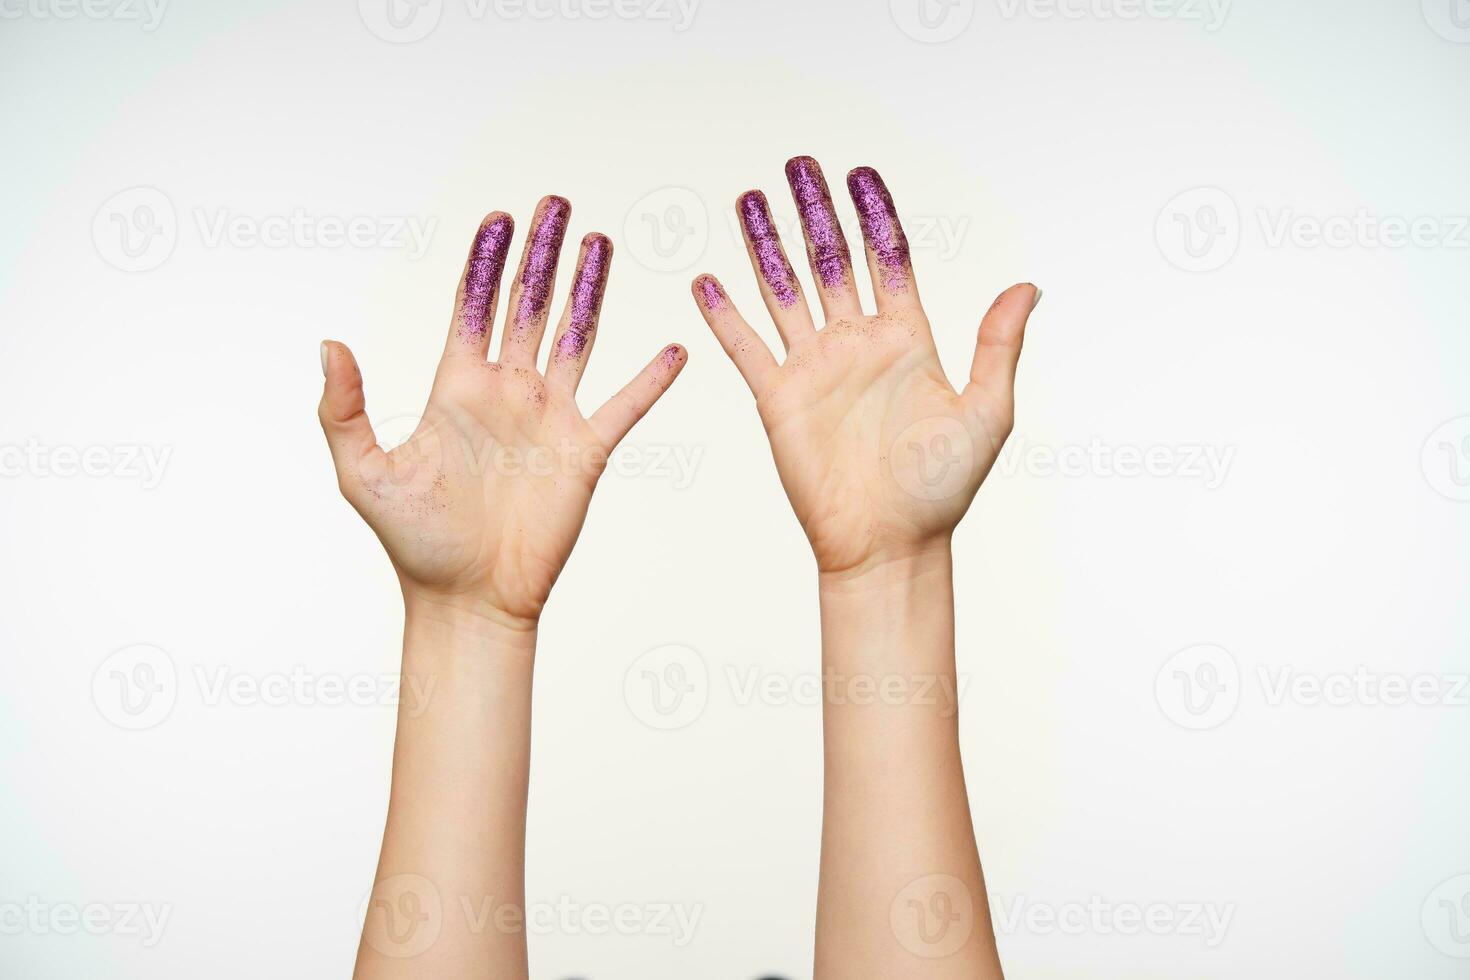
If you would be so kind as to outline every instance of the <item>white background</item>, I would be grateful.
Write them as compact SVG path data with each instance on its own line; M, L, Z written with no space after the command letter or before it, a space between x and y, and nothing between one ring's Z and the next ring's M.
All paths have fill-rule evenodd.
M810 679L818 664L814 569L776 479L750 398L687 297L693 273L718 272L753 317L759 301L731 219L737 193L762 186L788 229L795 220L780 168L791 154L816 154L834 182L860 163L882 170L910 227L921 285L952 377L965 371L979 314L1006 284L1033 279L1046 289L1023 357L1016 436L956 539L963 732L972 804L1007 970L1014 977L1447 977L1469 969L1470 815L1470 613L1470 494L1469 183L1470 6L1464 0L1156 2L959 0L918 19L913 1L702 0L689 21L663 0L594 19L586 6L485 7L476 0L428 0L391 27L382 0L173 2L152 12L130 0L0 0L0 464L0 595L0 973L8 978L346 976L382 830L394 719L391 705L321 703L322 684L394 673L402 608L379 544L338 496L315 416L320 338L348 341L362 363L374 419L413 417L427 392L469 236L485 211L509 209L524 227L543 193L574 201L572 236L603 229L619 247L600 342L582 390L589 411L668 340L691 348L685 375L631 439L633 476L609 474L545 617L538 667L528 870L531 902L698 909L694 940L560 928L530 940L535 978L809 977L820 803L819 708L807 698L743 698L748 678ZM625 677L644 652L673 643L694 651L707 672L685 725L669 731ZM299 213L302 227L364 219L366 243L332 247L300 230L263 244L249 233ZM140 656L165 688L142 716L123 712L116 679ZM1173 917L1160 934L1119 928L1106 911L1131 906ZM215 687L271 683L304 676L283 702ZM134 905L168 916L161 936L121 921ZM394 218L433 228L422 251L393 237ZM1419 220L1419 242L1394 246L1373 230ZM1154 472L1121 476L1112 464L1152 448ZM698 462L688 479L656 461L670 449ZM1188 920L1193 907L1229 917L1223 935ZM1396 678L1436 702L1391 704ZM86 909L113 925L62 933ZM91 449L91 475L71 471L66 452ZM1214 475L1189 461L1208 450L1229 463ZM151 478L129 455L168 454ZM1331 699L1278 683L1326 681Z

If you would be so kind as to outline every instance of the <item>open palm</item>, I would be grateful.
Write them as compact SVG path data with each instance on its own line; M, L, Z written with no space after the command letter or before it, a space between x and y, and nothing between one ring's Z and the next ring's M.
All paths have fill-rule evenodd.
M330 445L342 492L380 537L405 586L448 601L464 602L517 624L534 624L577 538L608 455L676 377L687 359L682 347L668 346L626 387L589 418L582 415L574 399L595 335L613 247L605 236L594 234L583 239L571 293L543 371L536 368L570 206L563 198L549 197L540 202L511 291L499 360L486 360L514 224L503 212L489 215L479 227L459 290L448 340L423 417L405 444L386 452L378 446L366 416L360 371L347 347L331 341L322 347L326 385L319 414Z
M704 316L754 392L784 486L823 571L843 571L909 555L949 536L964 514L1011 430L1014 374L1026 322L1039 294L1032 285L1019 285L1001 294L983 320L969 383L958 393L945 377L914 282L907 244L888 192L876 172L862 167L847 179L861 225L877 303L876 315L863 313L847 246L820 169L813 159L799 156L786 166L827 324L817 329L775 229L764 195L751 190L738 201L741 223L764 299L788 352L780 363L735 309L721 285L710 275L696 278L693 291Z

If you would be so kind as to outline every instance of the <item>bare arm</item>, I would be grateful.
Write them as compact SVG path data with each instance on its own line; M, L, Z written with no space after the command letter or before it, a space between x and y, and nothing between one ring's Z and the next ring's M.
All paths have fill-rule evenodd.
M824 705L824 815L817 929L816 976L995 977L1001 976L971 819L958 741L958 692L954 654L954 605L950 556L946 547L933 552L876 566L858 574L821 576L823 670L835 695ZM869 973L853 974L857 962Z
M861 227L877 313L864 314L848 247L819 166L802 156L786 165L824 320L819 328L777 235L764 195L752 190L737 205L761 294L787 352L779 362L712 276L695 279L694 296L707 322L755 394L784 488L814 550L820 581L824 671L825 801L816 944L816 977L832 980L1001 976L968 807L957 737L951 537L1011 430L1013 382L1025 325L1040 293L1030 284L1015 285L997 297L982 321L969 381L958 393L945 377L917 290L905 237L887 189L875 171L862 167L849 173L848 185Z
M527 976L523 883L532 675L537 627L545 602L578 537L608 454L670 385L686 362L683 348L668 346L632 382L589 417L581 415L575 396L597 329L613 245L601 234L583 238L571 293L542 369L538 365L570 204L549 196L540 202L510 291L498 360L487 359L513 225L508 214L494 213L482 221L465 267L445 348L422 421L407 443L387 453L377 446L366 414L361 376L351 352L339 342L323 343L324 393L319 412L343 494L379 536L401 581L406 611L402 685L390 803L379 867L368 908L354 975L360 980L492 978L506 980Z

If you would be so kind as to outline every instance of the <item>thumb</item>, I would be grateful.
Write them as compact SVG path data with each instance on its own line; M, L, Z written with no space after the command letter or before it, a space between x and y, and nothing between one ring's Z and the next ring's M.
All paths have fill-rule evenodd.
M978 394L993 403L1010 404L1013 396L1014 381L1028 319L1041 297L1041 290L1028 282L1011 287L1000 295L982 320L970 376L970 385L965 394Z
M325 383L318 414L341 482L346 475L356 473L365 457L378 449L371 425L367 418L361 373L351 352L343 343L325 340L321 346L322 361Z

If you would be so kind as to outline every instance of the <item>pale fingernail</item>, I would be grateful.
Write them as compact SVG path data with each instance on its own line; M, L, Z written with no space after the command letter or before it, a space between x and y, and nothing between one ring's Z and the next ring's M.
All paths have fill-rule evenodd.
M1032 309L1034 310L1041 300L1043 293L1041 287L1033 285L1035 292Z
M329 352L327 343L325 341L320 344L320 353L323 376L326 377L328 368Z

